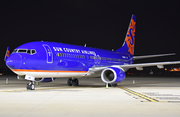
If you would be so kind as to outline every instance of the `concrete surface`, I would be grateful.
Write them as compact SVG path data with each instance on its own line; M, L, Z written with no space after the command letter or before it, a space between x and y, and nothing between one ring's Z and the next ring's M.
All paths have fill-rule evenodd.
M102 117L121 117L119 116L128 117L130 116L137 117L141 116L144 117L160 116L165 117L173 116L171 117L180 117L180 78L176 77L128 77L117 87L109 87L109 89L105 89L105 84L99 79L95 78L89 79L79 79L80 85L79 87L67 87L67 79L56 79L56 81L49 83L41 83L36 86L36 90L32 91L26 91L26 85L29 81L23 81L17 80L15 75L7 76L9 75L2 75L0 78L0 117L52 117ZM8 77L8 84L6 84L6 80ZM132 83L134 79L135 84Z

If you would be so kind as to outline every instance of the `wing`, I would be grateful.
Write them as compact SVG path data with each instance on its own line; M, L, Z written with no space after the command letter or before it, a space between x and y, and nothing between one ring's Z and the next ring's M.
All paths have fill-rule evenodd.
M89 69L88 74L89 75L99 73L104 69L108 67L114 67L121 68L125 71L130 68L136 68L138 70L143 70L143 67L156 66L159 68L164 68L164 64L165 65L180 64L180 61L173 61L169 62L161 62L147 63L136 64L132 64L118 65L107 66L99 67L95 67L95 66Z
M159 68L164 68L164 65L169 65L176 64L180 64L180 61L173 61L169 62L162 62L148 63L134 64L120 65L118 66L124 69L131 68L136 68L137 70L141 70L144 68L142 67L156 66Z

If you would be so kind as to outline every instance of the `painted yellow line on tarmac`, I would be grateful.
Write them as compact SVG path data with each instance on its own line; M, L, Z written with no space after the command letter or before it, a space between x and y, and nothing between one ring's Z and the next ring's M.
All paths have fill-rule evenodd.
M12 90L0 91L1 92L22 92L29 91L33 91L46 90L59 89L66 89L70 87L62 87L64 88L60 87L58 88L39 88L38 90L38 88L34 90L20 89L22 90Z
M159 101L153 98L149 97L144 94L133 91L129 89L125 88L121 86L117 86L120 88L130 93L140 97L141 98L142 98L149 101L150 102L159 102Z
M134 85L145 84L154 84L167 83L171 83L169 82L145 82L143 83L135 82ZM124 83L123 85L132 85L132 83L126 83L128 84Z

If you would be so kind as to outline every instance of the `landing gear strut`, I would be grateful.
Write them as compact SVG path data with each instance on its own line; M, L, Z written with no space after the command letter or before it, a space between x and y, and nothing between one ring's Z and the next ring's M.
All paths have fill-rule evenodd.
M33 82L32 81L28 83L27 86L27 90L35 90L35 86Z
M79 84L79 82L77 78L74 79L70 78L69 78L67 82L68 86L73 86L71 85L76 86L80 85Z

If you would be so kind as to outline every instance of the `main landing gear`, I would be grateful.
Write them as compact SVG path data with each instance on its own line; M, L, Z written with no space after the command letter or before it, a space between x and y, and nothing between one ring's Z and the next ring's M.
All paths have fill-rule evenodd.
M69 78L67 82L68 86L73 86L71 85L75 86L79 86L79 82L77 78L73 79L74 78Z
M108 87L117 87L117 83L111 83L113 84L108 84Z
M34 82L31 81L31 83L30 81L27 85L27 90L35 90L35 87Z

